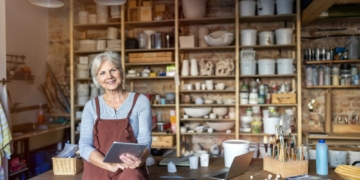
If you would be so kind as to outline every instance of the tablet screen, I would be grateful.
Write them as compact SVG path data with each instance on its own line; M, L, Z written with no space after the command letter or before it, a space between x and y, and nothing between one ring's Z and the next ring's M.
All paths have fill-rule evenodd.
M139 157L143 151L147 146L146 144L129 143L119 142L114 142L108 151L104 158L103 162L112 163L122 163L121 159L119 158L121 154L131 154L137 157Z

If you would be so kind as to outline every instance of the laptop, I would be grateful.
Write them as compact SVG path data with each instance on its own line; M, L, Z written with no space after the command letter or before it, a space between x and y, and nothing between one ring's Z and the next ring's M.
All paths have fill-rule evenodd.
M224 168L208 174L204 175L203 177L211 178L212 179L227 180L240 175L247 171L252 159L254 152L255 151L250 151L250 152L235 157L230 167L231 168Z

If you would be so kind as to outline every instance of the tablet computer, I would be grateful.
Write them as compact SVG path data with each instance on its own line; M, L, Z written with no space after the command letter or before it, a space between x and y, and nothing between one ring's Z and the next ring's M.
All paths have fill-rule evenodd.
M121 159L118 157L123 154L131 154L137 157L139 157L143 151L147 146L146 144L129 143L121 142L114 142L111 146L104 158L103 162L110 163L122 163Z

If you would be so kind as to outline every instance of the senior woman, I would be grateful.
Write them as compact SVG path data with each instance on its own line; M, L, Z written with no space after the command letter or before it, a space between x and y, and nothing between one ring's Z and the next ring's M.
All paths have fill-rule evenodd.
M151 143L151 109L149 101L146 96L124 90L123 87L124 74L118 54L113 52L105 52L96 56L92 62L91 73L94 84L98 87L102 87L105 91L105 93L95 98L88 101L85 106L82 114L80 136L79 146L81 156L85 159L84 166L83 179L90 180L103 180L107 179L116 180L125 179L130 180L132 179L137 180L148 179L148 176L145 163L150 151ZM141 143L148 145L142 153L140 157L136 157L129 154L119 156L123 163L104 163L103 158L114 141L122 142Z

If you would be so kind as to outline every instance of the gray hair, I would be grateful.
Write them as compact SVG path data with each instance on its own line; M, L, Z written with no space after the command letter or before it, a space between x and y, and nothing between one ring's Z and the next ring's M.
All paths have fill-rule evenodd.
M115 67L119 68L122 73L122 65L119 56L119 54L115 52L108 51L99 54L93 59L91 67L91 73L93 81L93 82L97 88L100 88L100 86L98 82L96 77L98 72L101 65L104 61L108 61L112 63Z

